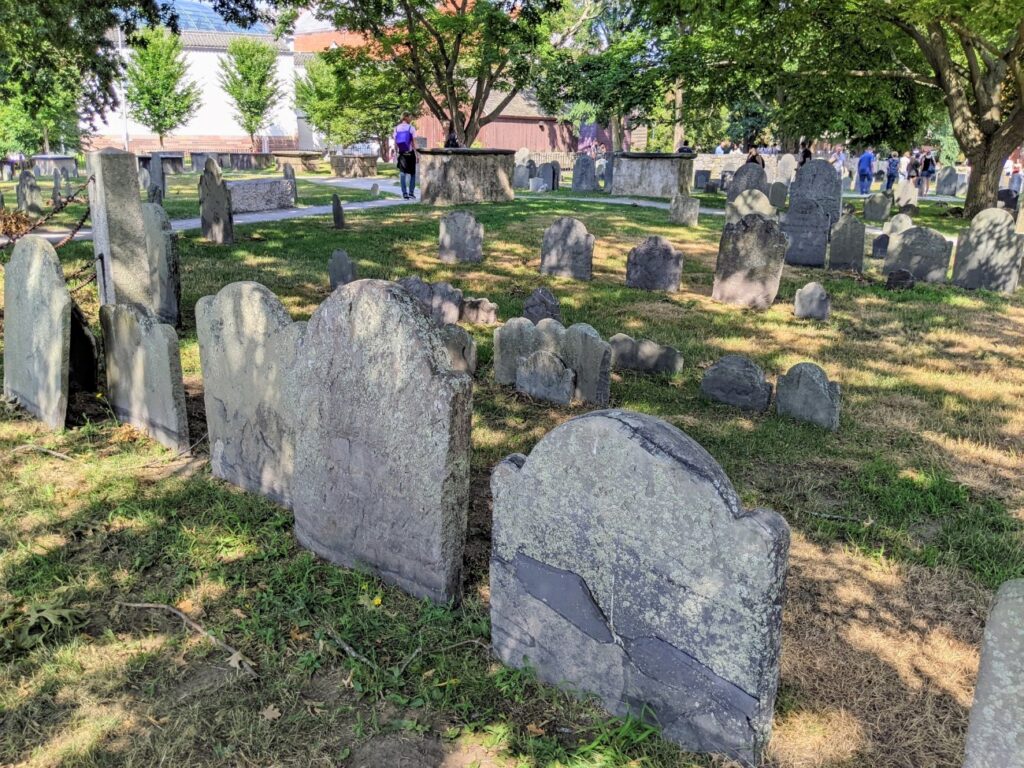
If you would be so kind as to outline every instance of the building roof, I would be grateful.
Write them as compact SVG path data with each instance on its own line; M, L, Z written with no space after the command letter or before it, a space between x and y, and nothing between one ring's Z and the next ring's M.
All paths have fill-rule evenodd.
M194 50L226 50L230 42L235 39L257 39L275 47L282 53L291 53L291 44L285 39L276 40L271 34L261 35L238 33L202 31L196 31L181 29L180 38L184 48Z
M501 113L501 117L508 118L543 119L548 120L556 117L545 112L539 104L533 92L524 90L517 93ZM484 106L483 115L490 114L508 94L492 89Z
M265 24L258 22L250 27L245 28L227 22L210 6L195 0L173 0L173 6L179 18L179 28L182 33L189 32L197 32L252 36L271 36L271 31Z

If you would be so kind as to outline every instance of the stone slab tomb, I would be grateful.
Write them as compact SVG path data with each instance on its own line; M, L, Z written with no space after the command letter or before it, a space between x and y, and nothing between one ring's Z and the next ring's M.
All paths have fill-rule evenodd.
M483 258L483 249L484 228L469 211L451 211L441 218L439 233L439 258L442 262L450 264L466 262L480 262Z
M952 282L965 289L982 289L1012 293L1016 290L1020 276L1022 257L1024 253L1024 239L1016 234L1014 217L1004 209L990 208L980 212L972 219L969 229L961 232L957 242Z
M295 178L259 178L233 181L226 183L231 193L232 210L234 214L291 208L295 207L297 198Z
M626 283L628 287L652 291L678 292L681 278L683 261L682 253L676 250L666 238L659 236L651 236L628 253L626 268Z
M198 302L196 313L213 475L276 500L294 511L296 536L300 544L337 565L366 568L415 596L445 602L458 597L469 491L471 378L454 370L439 328L398 285L386 281L360 280L333 291L306 322L292 322L282 303L268 289L254 282L233 283Z
M658 197L671 199L677 195L688 196L692 187L694 159L692 155L638 152L616 152L612 163L607 164L609 169L605 189L616 195Z
M832 220L814 199L795 196L789 208L782 216L781 226L789 241L785 259L786 263L791 265L821 267L825 265L829 234L832 221L838 221L838 216Z
M790 531L782 516L767 510L744 510L726 474L703 448L678 429L652 416L607 409L572 419L546 434L528 456L514 453L492 472L494 520L490 570L492 645L497 656L509 666L532 668L541 680L581 693L594 693L615 716L633 715L658 723L664 736L689 751L725 754L748 765L756 764L769 738L779 674L782 604Z
M203 172L198 183L200 208L201 230L204 238L218 244L233 244L233 219L232 194L222 175L221 168L213 158L206 158Z
M824 370L812 363L807 362L795 365L785 374L778 377L776 393L776 407L778 414L800 421L808 422L835 432L839 425L841 398L840 385L834 382L830 382Z
M542 244L540 272L543 274L580 280L590 280L592 276L592 266L595 238L578 219L567 217L559 217L545 231Z
M701 379L700 389L703 396L710 400L753 412L765 412L769 408L773 386L766 380L764 371L751 360L743 356L731 354L723 357L707 369Z
M485 202L506 202L514 200L513 178L514 154L511 150L460 148L456 149L418 149L417 177L421 187L421 201L428 205L461 205Z
M647 373L680 373L684 368L684 361L680 352L673 347L659 344L648 339L637 340L623 333L614 334L608 341L612 349L612 368L618 370L631 370Z
M119 421L133 425L166 447L179 452L188 450L190 446L185 396L178 338L173 326L162 323L149 312L137 305L101 305L100 320L103 333L108 402Z
M595 192L599 190L595 160L588 155L582 154L577 157L573 167L572 188L573 192Z
M846 213L832 226L830 240L828 265L830 269L839 270L863 271L863 265L866 237L866 226L852 214Z
M777 222L757 215L748 215L735 224L726 224L721 238L715 271L712 298L720 302L757 309L764 309L770 306L778 293L788 241Z
M933 229L915 226L895 234L891 234L883 268L883 274L887 274L897 269L907 269L917 281L933 282L945 282L953 245L941 233Z
M760 192L767 198L769 191L767 175L764 169L756 163L743 163L736 171L729 183L726 196L727 202L732 202L743 192L749 190L755 190Z

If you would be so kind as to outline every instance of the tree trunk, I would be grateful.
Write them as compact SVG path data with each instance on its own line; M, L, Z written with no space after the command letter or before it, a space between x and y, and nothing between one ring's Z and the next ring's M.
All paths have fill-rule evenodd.
M50 153L50 149L48 133L48 128L44 123L43 128L43 152L48 155Z
M972 148L968 155L971 165L968 187L964 208L964 218L971 218L984 209L996 206L1000 179L1005 161L1011 150L999 151L989 140L983 144Z
M672 151L676 151L682 144L686 137L685 128L683 122L683 88L682 81L677 81L673 91L673 114L674 118Z
M611 138L611 148L612 152L618 152L623 151L623 129L621 120L619 116L613 114L610 118L609 123L609 127Z

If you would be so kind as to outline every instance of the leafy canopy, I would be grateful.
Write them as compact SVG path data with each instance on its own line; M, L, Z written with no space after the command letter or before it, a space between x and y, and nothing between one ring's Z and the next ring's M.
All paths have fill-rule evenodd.
M133 49L126 67L126 98L132 118L149 128L158 135L162 147L165 136L187 123L200 107L202 99L200 87L188 78L188 69L184 57L180 38L163 28L150 28L140 34L140 44Z
M255 144L255 135L269 125L273 111L282 98L283 90L277 75L277 51L272 45L256 40L245 38L235 38L229 43L226 54L220 61L219 82L231 100L237 121Z

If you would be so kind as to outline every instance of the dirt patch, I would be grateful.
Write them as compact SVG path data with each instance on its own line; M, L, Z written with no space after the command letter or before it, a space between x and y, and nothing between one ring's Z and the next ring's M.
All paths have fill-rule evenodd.
M372 739L356 748L347 764L351 768L441 768L445 760L445 751L440 741L426 737L401 734L387 734Z
M198 441L207 431L203 385L201 376L190 376L184 378L184 386L189 433L193 442ZM209 453L205 442L193 449L193 453Z

